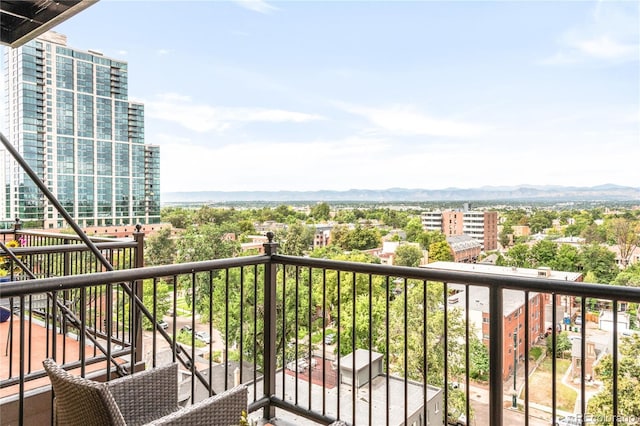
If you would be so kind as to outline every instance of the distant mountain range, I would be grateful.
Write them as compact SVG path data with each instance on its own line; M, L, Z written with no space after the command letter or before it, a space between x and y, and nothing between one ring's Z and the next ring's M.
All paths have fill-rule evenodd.
M640 200L640 188L607 184L590 187L548 186L525 185L515 186L485 186L478 188L463 189L459 188L432 189L416 189L394 188L379 190L353 189L344 191L321 190L317 191L230 191L168 192L161 195L163 203L227 202L249 202L253 201L274 202L334 201L347 202L384 202L459 201L500 200L509 201L629 201Z

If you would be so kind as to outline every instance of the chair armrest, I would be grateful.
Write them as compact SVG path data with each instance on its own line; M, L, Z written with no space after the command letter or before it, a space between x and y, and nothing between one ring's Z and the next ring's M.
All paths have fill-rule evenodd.
M111 381L107 384L127 424L142 424L167 415L179 409L178 400L178 365L174 363L143 371Z
M194 425L223 426L238 425L240 421L243 411L247 412L247 388L244 386L238 386L219 394L205 399L195 404L182 409L156 421L151 422L150 425Z

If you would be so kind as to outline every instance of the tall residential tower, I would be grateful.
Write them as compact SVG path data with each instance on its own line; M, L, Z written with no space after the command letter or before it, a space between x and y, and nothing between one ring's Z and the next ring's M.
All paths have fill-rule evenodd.
M66 45L66 37L50 31L16 49L7 49L4 68L7 93L5 108L7 137L80 226L98 226L143 223L158 223L160 219L159 178L159 147L144 143L144 104L128 101L128 67L126 62L108 58L98 52L74 50ZM0 215L7 219L18 217L25 222L34 221L47 229L65 226L63 219L11 157L5 155L4 191L0 191Z

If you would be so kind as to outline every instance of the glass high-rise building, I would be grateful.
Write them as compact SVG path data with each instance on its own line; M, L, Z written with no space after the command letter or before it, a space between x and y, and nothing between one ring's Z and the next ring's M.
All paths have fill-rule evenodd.
M5 105L7 137L80 226L101 226L143 223L160 223L159 146L144 144L144 104L128 101L128 66L126 62L109 58L98 52L76 50L67 46L65 36L50 31L16 49L7 49L4 66L7 97ZM0 215L7 219L19 218L25 222L40 222L45 229L65 226L63 219L12 158L7 154L5 160L4 190L1 196Z

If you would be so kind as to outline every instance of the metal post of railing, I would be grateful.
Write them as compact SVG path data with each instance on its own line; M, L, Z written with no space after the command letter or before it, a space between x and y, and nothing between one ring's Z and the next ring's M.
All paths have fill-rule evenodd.
M489 286L490 306L491 315L490 320L489 342L490 370L489 379L490 383L489 420L489 424L496 426L502 425L503 407L503 324L504 320L503 313L503 289L496 284Z
M139 306L135 304L135 315L136 323L134 328L135 330L135 358L135 363L141 362L143 358L143 341L142 314ZM136 231L133 234L133 238L137 245L134 251L135 255L134 264L136 268L144 267L144 241L145 233L141 231L142 227L139 223L135 227ZM133 290L135 295L141 300L143 300L143 280L139 280L134 283ZM156 305L156 301L154 299L154 306Z
M13 226L14 234L14 240L18 240L18 238L19 238L17 234L20 229L21 231L22 225L22 224L19 218L17 217L16 216L15 221Z
M263 351L264 375L263 388L265 397L269 399L275 395L276 383L275 375L276 375L276 291L277 265L271 261L265 265L264 286L264 353ZM277 254L277 248L278 244L273 241L274 237L274 232L267 232L268 242L264 244L265 254L271 256ZM275 417L275 408L269 401L263 410L263 418L267 420L271 419Z

